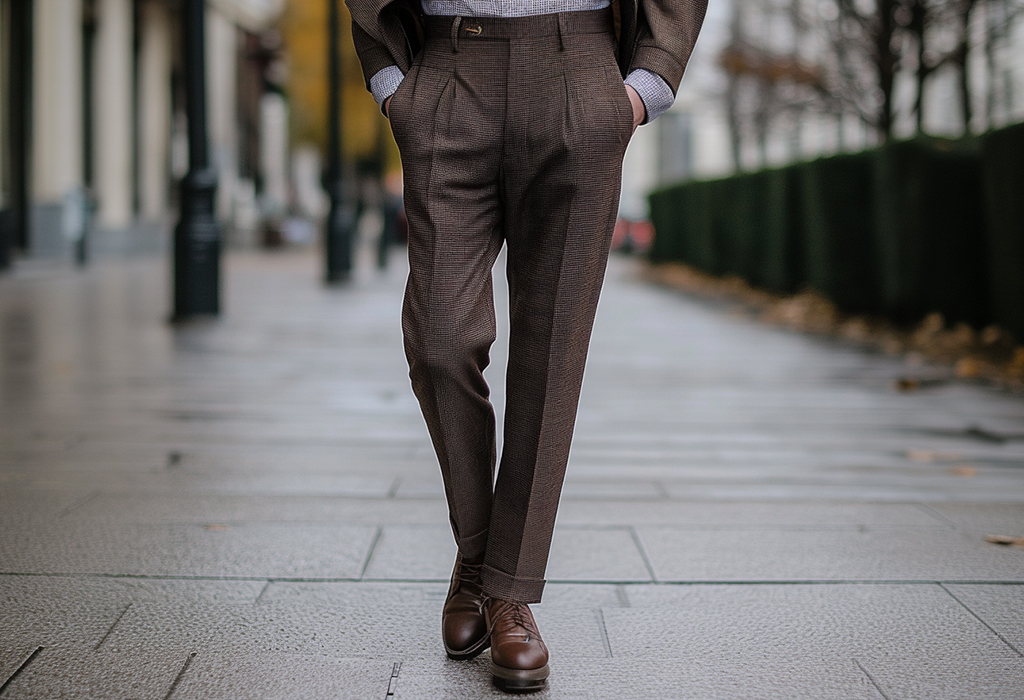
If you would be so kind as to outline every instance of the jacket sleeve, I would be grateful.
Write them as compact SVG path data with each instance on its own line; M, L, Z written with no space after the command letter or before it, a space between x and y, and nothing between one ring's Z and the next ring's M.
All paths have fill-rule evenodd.
M634 52L628 69L646 69L662 77L675 93L678 89L685 68L697 39L707 8L707 0L640 0L638 4L637 31Z
M367 90L371 90L371 79L380 71L397 63L386 46L372 37L355 22L352 22L352 29L354 45L360 62Z
M353 42L360 61L366 87L371 90L371 80L380 70L395 65L403 74L408 72L414 57L422 45L422 27L419 17L419 0L346 0L352 19Z

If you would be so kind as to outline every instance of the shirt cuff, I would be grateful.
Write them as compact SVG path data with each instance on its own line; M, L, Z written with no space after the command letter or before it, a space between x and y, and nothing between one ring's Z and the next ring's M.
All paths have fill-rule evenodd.
M370 80L370 90L376 102L383 113L383 106L386 99L394 94L403 80L405 76L397 66L392 65L384 68L373 75Z
M673 104L675 97L670 87L661 76L645 69L640 68L631 71L625 79L625 84L634 88L643 102L646 110L646 117L643 123L650 123Z

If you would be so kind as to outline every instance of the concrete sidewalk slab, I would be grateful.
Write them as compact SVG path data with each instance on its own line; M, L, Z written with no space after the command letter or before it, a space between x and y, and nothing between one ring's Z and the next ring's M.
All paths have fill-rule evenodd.
M839 668L856 662L876 681L884 697L1012 697L1024 687L1024 662L1015 650L993 635L988 628L943 589L934 585L871 585L763 586L728 586L679 587L673 590L681 594L673 601L647 598L641 607L604 611L613 657L662 658L673 661L686 660L697 667L712 660L719 669L749 665L752 656L774 678L790 664L816 660L822 668ZM820 697L843 697L826 693Z
M47 700L61 698L110 698L119 697L155 699L165 697L182 668L186 655L176 658L157 652L146 652L129 655L104 653L85 649L51 648L44 647L39 652L4 689L4 698Z
M738 529L728 530L706 530L667 528L638 528L638 534L658 581L781 581L785 580L912 581L1010 581L1019 579L1024 568L1024 549L1003 547L984 542L979 538L947 529L870 531Z
M614 527L606 528L561 526L557 528L553 538L547 575L549 580L563 582L584 581L596 583L643 582L652 580L651 572L639 548L632 529Z
M361 700L387 697L395 664L383 661L281 653L252 653L240 658L238 654L226 652L198 655L172 694L175 700L262 700L266 698L277 698L283 700Z
M1024 585L975 585L947 584L943 588L998 636L1019 655L1024 656Z
M276 578L360 578L377 530L370 526L313 524L254 524L228 525L214 523L206 525L115 524L111 525L96 524L86 529L54 526L10 533L19 535L0 541L0 573L95 574L109 575Z
M992 534L1010 534L1014 536L1024 531L1024 504L1010 503L934 503L929 506L931 510L944 519L954 524L959 528L970 532Z
M948 528L952 526L946 519L917 504L905 503L849 503L837 502L819 503L804 501L770 502L706 502L694 500L663 500L639 503L612 501L586 503L567 501L560 506L558 523L568 525L583 524L691 527L705 529L767 528L778 529L798 529L919 528Z
M684 660L603 659L599 661L551 660L552 673L547 690L532 696L541 700L552 698L585 698L597 700L616 700L620 698L670 698L681 700L734 700L738 698L806 699L835 698L854 700L877 700L882 697L866 675L854 663L828 667L813 659L795 659L783 666L751 657L739 659L724 659L722 664ZM509 697L491 687L488 667L479 661L458 667L440 662L412 662L403 665L396 697L407 700L424 697L454 700L468 697L492 699Z
M468 664L447 661L439 645L440 616L454 551L437 463L408 381L399 321L404 270L400 260L383 275L360 273L350 286L324 289L314 255L230 254L226 260L226 313L215 322L167 326L166 266L144 259L0 279L0 697L90 698L503 698L490 684L488 652ZM613 258L595 330L544 601L534 611L553 654L550 687L537 698L638 700L649 698L1021 699L1024 686L1024 550L986 543L984 534L1024 535L1024 397L952 380L906 394L893 389L896 378L941 371L843 344L767 328L729 309L646 285L629 259ZM499 338L488 373L497 410L503 406L506 316L499 312ZM499 279L497 304L507 302Z
M450 579L453 563L456 557L457 549L454 543L450 527L443 525L393 526L383 528L363 576L370 580L407 580L446 581Z

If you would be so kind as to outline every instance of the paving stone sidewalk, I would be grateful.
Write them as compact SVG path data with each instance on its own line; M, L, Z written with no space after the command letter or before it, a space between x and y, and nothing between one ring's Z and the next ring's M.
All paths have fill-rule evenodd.
M166 323L168 281L164 260L109 261L81 271L24 265L0 280L0 698L35 698L432 700L501 697L489 684L488 654L472 662L447 662L439 646L439 615L454 554L437 466L406 375L399 323L404 268L399 255L386 275L363 272L348 288L324 289L314 255L234 253L226 261L225 317L174 329ZM539 699L1024 699L1024 549L986 543L986 534L1024 535L1024 398L963 382L929 384L913 394L894 391L895 378L932 370L831 341L765 327L729 309L640 282L635 261L615 258L599 313L543 604L534 609L553 654L551 686ZM499 338L490 375L500 409L504 356Z

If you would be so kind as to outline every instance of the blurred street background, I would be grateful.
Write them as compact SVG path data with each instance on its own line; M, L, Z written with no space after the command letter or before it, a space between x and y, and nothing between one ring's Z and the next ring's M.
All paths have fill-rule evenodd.
M637 131L627 151L612 261L598 317L539 623L553 654L550 698L722 698L1019 699L1024 696L1024 3L1018 0L715 0L673 109ZM0 698L492 698L487 653L470 663L447 662L439 648L440 612L454 555L438 467L407 378L399 319L406 263L400 163L388 124L363 85L344 4L336 0L0 0ZM499 260L496 294L500 330L488 376L499 412L503 406L507 299Z

